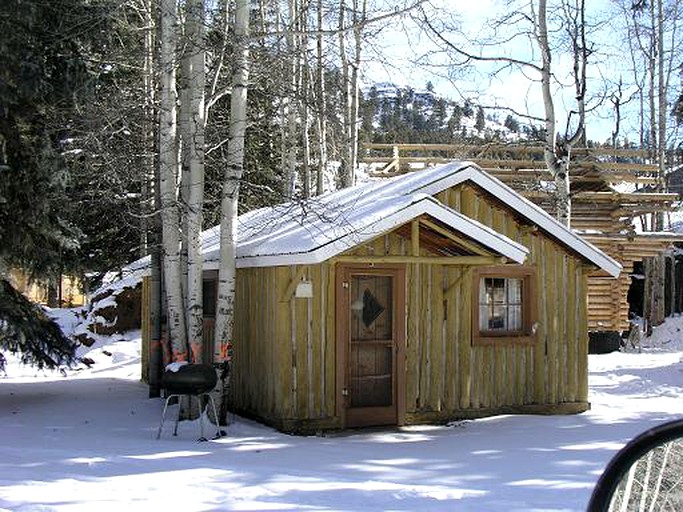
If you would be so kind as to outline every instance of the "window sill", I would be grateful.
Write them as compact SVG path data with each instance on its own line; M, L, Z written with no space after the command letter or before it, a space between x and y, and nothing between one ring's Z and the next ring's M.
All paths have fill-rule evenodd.
M486 346L494 345L498 346L503 345L523 345L530 346L534 344L535 340L535 336L531 335L522 335L506 334L508 335L488 336L477 336L473 337L472 344L473 346L480 345L488 345Z

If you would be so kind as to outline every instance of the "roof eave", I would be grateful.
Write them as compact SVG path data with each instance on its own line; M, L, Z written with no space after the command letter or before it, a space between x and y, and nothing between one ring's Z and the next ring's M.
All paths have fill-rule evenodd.
M390 231L424 214L432 216L457 231L465 234L496 253L519 263L524 263L529 252L526 247L463 215L447 208L431 197L425 196L411 204L365 227L360 231L349 233L311 251L295 253L264 255L243 256L236 259L236 268L310 264L318 264L345 252L367 241Z
M543 230L547 232L588 261L606 272L613 277L619 277L623 267L616 261L578 235L572 232L542 209L517 193L499 180L487 174L473 163L469 162L466 166L459 165L459 171L425 186L419 191L432 195L458 184L469 180L493 195Z

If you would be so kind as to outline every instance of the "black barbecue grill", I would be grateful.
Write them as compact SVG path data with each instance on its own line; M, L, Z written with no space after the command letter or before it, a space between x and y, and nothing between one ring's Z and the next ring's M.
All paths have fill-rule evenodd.
M218 416L214 400L210 393L216 385L218 379L216 371L210 364L186 364L178 367L175 371L166 370L162 375L161 386L165 390L167 395L156 439L160 438L168 406L172 399L176 398L178 402L178 412L175 423L173 436L176 436L180 417L180 402L183 397L187 397L189 407L193 396L199 400L200 412L200 427L201 435L200 440L206 440L204 435L202 397L207 397L207 406L211 405L216 422L218 423ZM218 425L216 425L216 437L220 437L221 433Z

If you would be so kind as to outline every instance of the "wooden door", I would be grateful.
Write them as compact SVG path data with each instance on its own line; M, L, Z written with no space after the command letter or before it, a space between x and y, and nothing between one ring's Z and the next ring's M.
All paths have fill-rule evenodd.
M394 425L402 422L403 401L404 345L404 273L402 268L373 268L369 269L348 267L341 272L342 280L341 286L344 291L337 319L343 324L338 332L342 335L339 373L344 377L341 387L341 399L344 409L345 425L349 427L377 425Z

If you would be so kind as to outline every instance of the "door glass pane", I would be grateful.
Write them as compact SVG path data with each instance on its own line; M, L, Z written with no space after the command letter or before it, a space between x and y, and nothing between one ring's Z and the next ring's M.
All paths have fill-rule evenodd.
M372 340L392 340L392 278L388 276L353 276L351 286L351 341Z
M351 336L349 355L349 395L351 407L378 407L391 406L393 402L393 282L392 276L357 275L351 277L350 315L351 319L350 332Z

